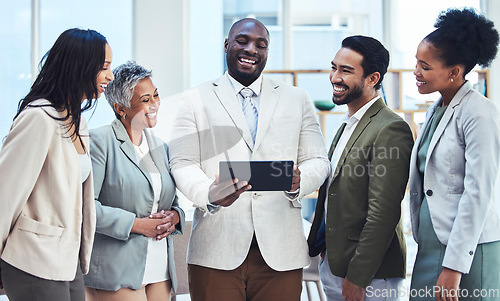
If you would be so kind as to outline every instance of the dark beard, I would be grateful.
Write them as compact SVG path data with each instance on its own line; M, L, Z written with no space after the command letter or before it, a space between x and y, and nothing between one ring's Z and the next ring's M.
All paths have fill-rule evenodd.
M348 104L358 99L363 96L364 82L363 85L359 86L359 85L355 87L349 92L340 100L336 100L334 95L332 98L333 102L337 105L341 105Z

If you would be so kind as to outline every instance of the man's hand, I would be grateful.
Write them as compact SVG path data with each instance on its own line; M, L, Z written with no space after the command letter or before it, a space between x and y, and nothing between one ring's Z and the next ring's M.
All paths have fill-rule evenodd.
M297 165L294 165L293 169L292 184L290 192L294 192L298 190L300 187L300 182L301 178L300 175L301 173Z
M344 299L344 300L351 301L364 301L366 291L365 288L363 288L353 283L346 278L344 278L343 284L342 295Z
M209 199L210 203L221 206L227 207L233 204L239 197L242 193L252 188L250 185L245 181L240 182L236 179L225 181L219 184L219 178L217 174L215 181L210 185L209 190Z
M460 272L453 270L444 267L437 281L436 285L437 289L435 291L435 299L438 301L458 301L458 290L462 275Z

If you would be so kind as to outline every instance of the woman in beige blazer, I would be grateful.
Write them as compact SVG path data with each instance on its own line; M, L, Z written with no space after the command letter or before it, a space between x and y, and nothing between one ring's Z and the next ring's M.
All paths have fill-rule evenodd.
M11 129L0 152L0 227L0 281L10 301L23 300L84 300L84 289L82 273L88 272L95 227L95 207L93 197L93 186L87 127L81 112L91 108L113 78L110 68L112 56L111 50L104 36L92 30L69 29L62 33L48 53L43 57L41 71L27 96L21 101Z
M490 100L474 89L465 77L476 65L487 66L495 57L498 49L499 35L492 22L470 9L450 9L439 16L435 29L419 44L416 55L417 63L414 72L419 93L424 94L439 92L442 97L429 108L425 122L413 149L410 165L410 204L413 235L418 244L418 251L413 271L410 300L459 300L495 300L500 286L500 219L498 213L499 208L493 197L494 187L499 168L500 128L498 103Z

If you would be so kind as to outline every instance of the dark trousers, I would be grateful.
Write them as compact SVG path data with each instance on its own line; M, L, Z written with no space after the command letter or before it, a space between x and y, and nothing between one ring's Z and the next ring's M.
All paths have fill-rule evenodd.
M188 268L189 288L192 301L281 301L299 301L302 289L302 269L278 272L270 268L265 262L255 241L254 241L245 261L235 270L220 270L189 264Z
M56 281L40 278L20 270L1 260L0 261L1 277L6 294L10 301L70 301L84 301L85 297L83 276L79 265L74 281Z

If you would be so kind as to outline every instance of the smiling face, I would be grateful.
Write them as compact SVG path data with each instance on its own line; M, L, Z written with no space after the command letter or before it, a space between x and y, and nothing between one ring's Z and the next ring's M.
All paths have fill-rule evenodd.
M233 26L225 43L226 60L228 68L228 72L232 77L245 86L248 86L258 78L262 72L267 62L269 39L269 35L267 30L261 23L256 20L247 19Z
M438 56L437 49L427 41L423 40L418 46L416 55L417 63L415 67L414 74L416 77L416 83L419 93L423 94L427 94L439 91L441 94L448 89L449 89L452 84L450 77L452 73L452 67L446 67Z
M365 83L364 71L361 65L363 59L362 55L348 48L341 48L337 53L332 63L332 66L330 74L330 78L333 88L333 102L338 105L348 104L361 99L364 93Z
M112 58L112 52L111 48L108 43L107 45L106 43L105 54L105 61L103 66L101 70L98 74L96 80L96 81L98 92L97 98L99 98L101 95L105 90L109 82L113 80L114 78L113 74L110 67L111 66Z
M151 128L155 126L157 122L157 114L160 104L160 98L157 89L150 78L144 78L135 86L132 99L130 101L130 109L122 106L116 109L122 116L122 122L127 130L127 131L140 132L146 128Z

